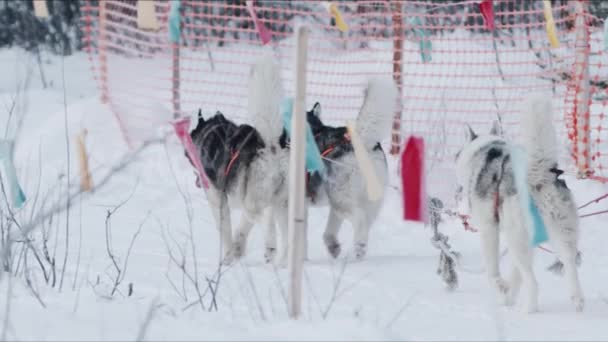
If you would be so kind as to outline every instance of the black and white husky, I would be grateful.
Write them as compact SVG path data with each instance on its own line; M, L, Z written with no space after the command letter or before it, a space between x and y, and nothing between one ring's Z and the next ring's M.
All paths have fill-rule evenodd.
M524 155L527 160L520 178L518 174L517 155L518 147L501 137L500 126L495 123L490 135L478 136L468 127L468 143L457 155L457 173L460 186L468 203L473 223L479 228L482 245L482 251L490 284L497 292L503 304L513 304L520 288L523 284L524 294L522 308L527 312L535 312L538 307L538 288L533 269L533 252L529 230L532 223L527 205L530 195L538 209L547 230L549 239L563 265L569 287L570 297L577 311L583 310L584 300L576 267L576 260L579 231L577 211L573 196L563 180L558 177L563 172L557 168L557 141L553 123L551 103L548 97L532 96L525 104L522 112L521 131L523 139ZM513 268L508 281L504 280L499 271L499 232L503 232L513 261Z
M323 240L330 255L335 258L341 253L341 246L337 238L338 233L344 220L348 220L354 228L354 255L358 258L363 258L367 252L370 229L380 211L383 201L369 201L364 178L356 159L346 127L334 127L323 124L321 117L321 106L318 102L307 114L307 119L325 163L326 173L319 190L315 186L318 175L308 176L308 206L325 206L329 205L330 209ZM363 103L356 120L356 131L361 138L382 186L386 186L388 177L386 157L380 143L390 135L392 119L395 112L398 93L393 80L389 77L384 78L378 77L369 80L365 89ZM268 228L266 235L266 257L268 262L272 258L276 249L276 233L272 220L272 213L269 213ZM283 253L284 256L287 236L286 227L279 224L281 229Z
M254 223L260 219L267 208L272 208L280 227L287 225L287 174L289 158L288 150L280 146L280 138L283 131L282 117L279 108L283 93L280 77L280 69L270 57L264 57L253 65L250 72L248 101L249 105L249 113L252 117L253 125L238 125L228 120L220 113L207 120L199 116L197 127L190 134L211 184L207 192L208 199L215 219L219 227L224 257L223 262L228 263L242 254L242 245L238 241L247 236ZM230 207L240 207L243 213L233 241L230 214Z

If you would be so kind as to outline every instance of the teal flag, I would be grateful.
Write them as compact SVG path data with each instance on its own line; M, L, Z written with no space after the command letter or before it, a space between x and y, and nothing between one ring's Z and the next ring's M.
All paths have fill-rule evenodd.
M324 174L324 165L319 150L308 122L306 122L306 167L308 172L312 172L316 171L323 176ZM289 97L284 99L281 104L281 111L283 118L284 127L287 133L288 137L291 135L291 121L293 109L293 98Z
M13 157L12 153L13 147L13 141L7 140L0 140L0 159L3 163L5 172L4 177L10 193L9 195L13 206L17 208L21 208L24 204L26 200L25 195L18 181L15 168L13 162Z
M174 43L180 43L180 28L181 18L180 14L181 2L180 0L172 0L169 14L168 19L168 28L170 41Z

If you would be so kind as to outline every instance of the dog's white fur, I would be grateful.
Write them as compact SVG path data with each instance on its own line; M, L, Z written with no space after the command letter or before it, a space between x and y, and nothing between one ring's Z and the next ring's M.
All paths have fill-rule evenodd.
M287 151L281 149L278 145L278 140L282 132L282 119L279 108L283 94L280 76L280 68L270 56L265 56L256 61L250 70L249 89L249 110L253 118L254 126L260 134L264 142L265 146L245 171L238 174L236 184L227 195L212 187L208 190L208 196L216 222L219 222L222 245L225 254L223 259L224 263L231 263L234 257L240 257L244 252L245 245L244 241L255 222L261 218L265 210L271 207L276 208L277 220L281 227L287 224L287 173L289 158ZM229 208L234 206L242 207L243 213L233 241Z
M523 285L525 295L523 303L524 312L535 312L538 308L538 287L533 268L533 252L530 240L527 213L521 204L520 194L505 197L499 212L499 224L494 219L494 201L480 198L473 189L469 189L475 182L474 176L481 166L480 158L473 157L489 141L504 141L509 146L513 146L503 139L496 136L481 136L470 142L461 152L457 160L457 173L460 184L464 187L469 203L472 221L480 230L483 256L489 281L506 305L513 303L518 293L519 288ZM576 259L579 230L576 206L568 188L556 186L556 174L548 171L557 164L557 142L552 120L552 110L549 96L543 94L530 97L525 103L522 111L521 130L524 146L527 153L527 184L546 227L550 242L563 263L570 290L570 297L577 311L583 310L584 301L576 267ZM501 277L499 269L499 231L503 231L514 266L508 282Z

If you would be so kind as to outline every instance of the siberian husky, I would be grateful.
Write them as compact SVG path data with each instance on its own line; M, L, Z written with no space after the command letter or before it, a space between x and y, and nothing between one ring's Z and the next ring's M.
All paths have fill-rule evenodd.
M473 223L479 228L486 270L490 285L496 290L503 304L513 304L520 288L523 284L524 294L522 307L525 312L538 311L538 287L533 268L533 248L529 231L532 225L529 208L526 204L531 198L536 205L546 228L549 239L563 265L569 287L570 297L577 311L581 311L585 305L576 267L576 260L579 231L577 208L572 195L564 180L560 179L562 171L558 169L557 156L557 143L549 97L535 95L525 102L522 112L521 131L523 139L523 153L518 155L519 147L501 137L500 127L496 121L489 135L479 136L468 126L466 146L457 154L456 163L458 181L468 203ZM499 232L503 232L514 264L508 281L504 280L499 270ZM518 163L519 155L523 155L527 162ZM518 164L523 166L520 177Z

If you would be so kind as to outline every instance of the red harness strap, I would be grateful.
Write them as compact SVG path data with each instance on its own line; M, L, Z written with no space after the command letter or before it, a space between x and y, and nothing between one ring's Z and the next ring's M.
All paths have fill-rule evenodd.
M227 167L225 171L224 176L225 177L229 174L234 164L234 163L239 156L240 154L240 150L236 150L238 151L233 151L231 154L231 158Z

